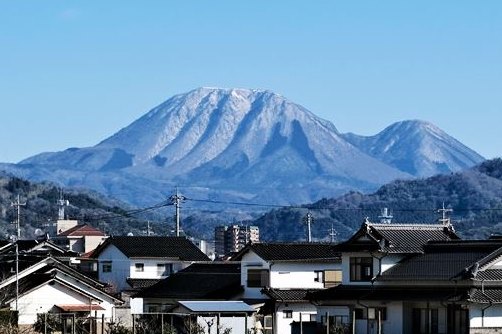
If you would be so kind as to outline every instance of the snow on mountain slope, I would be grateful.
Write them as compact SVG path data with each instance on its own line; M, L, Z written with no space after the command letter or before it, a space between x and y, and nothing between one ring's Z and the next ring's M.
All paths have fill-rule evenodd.
M455 139L431 123L417 120L411 120L394 123L376 135L367 137L350 133L341 135L347 140L364 152L400 170L418 177L425 177L437 174L459 171L473 166L483 161L484 158Z
M94 147L69 149L61 152L40 154L20 162L24 174L45 175L52 173L62 182L82 186L88 186L134 203L139 200L128 194L144 188L145 180L157 185L151 187L158 191L167 184L181 184L216 192L238 193L249 198L266 194L281 203L295 203L317 199L321 196L333 196L350 189L371 190L382 184L397 178L405 178L410 176L365 154L342 138L333 124L317 117L313 113L277 94L264 90L200 88L184 94L176 95L153 109L142 117ZM118 184L127 182L127 186ZM142 184L135 185L136 180Z

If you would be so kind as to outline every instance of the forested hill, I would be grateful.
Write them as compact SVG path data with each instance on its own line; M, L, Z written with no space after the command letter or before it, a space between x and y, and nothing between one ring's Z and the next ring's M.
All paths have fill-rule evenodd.
M60 195L60 190L56 185L48 183L34 183L0 172L0 240L15 234L15 225L17 210L10 204L16 201L19 194L21 203L27 203L21 209L21 237L26 238L32 238L36 228L43 230L47 228L47 223L56 221L58 214L57 202ZM67 219L76 219L112 234L140 233L147 228L144 220L131 215L132 209L119 201L106 198L96 193L82 190L65 189L64 198L71 204L65 208Z
M493 234L502 234L502 159L498 158L486 161L479 165L463 172L409 181L396 181L382 187L374 193L367 195L353 191L335 199L324 199L301 208L288 208L273 210L252 223L260 226L260 233L263 238L277 240L300 240L305 238L304 216L310 210L314 217L312 228L313 238L327 240L332 225L336 231L338 240L343 240L350 236L368 216L370 221L377 222L382 208L386 207L390 209L395 223L436 223L439 217L437 210L444 203L446 207L453 209L451 216L456 231L464 238L483 238Z

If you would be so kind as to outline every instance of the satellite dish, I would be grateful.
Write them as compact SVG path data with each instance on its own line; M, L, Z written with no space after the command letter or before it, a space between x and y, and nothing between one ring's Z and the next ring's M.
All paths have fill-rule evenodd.
M130 233L127 233L127 236L134 236L132 232L128 232Z

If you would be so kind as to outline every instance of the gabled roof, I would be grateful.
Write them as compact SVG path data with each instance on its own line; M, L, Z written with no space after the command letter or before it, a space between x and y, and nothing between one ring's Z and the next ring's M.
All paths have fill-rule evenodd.
M459 238L455 233L452 225L428 224L395 224L375 223L365 222L357 232L348 240L340 244L336 245L336 250L349 252L354 251L377 251L392 253L410 254L423 252L423 246L430 241L441 241L458 240Z
M328 259L332 261L341 261L340 254L334 250L333 244L323 243L254 243L249 244L234 257L231 259L236 260L240 260L244 254L251 250L266 261L320 261Z
M184 237L152 236L114 236L108 238L93 252L92 257L99 257L102 251L111 245L117 247L123 254L129 258L169 258L178 259L182 261L209 261L209 258L188 239Z
M154 285L138 293L135 297L150 298L162 298L179 300L182 299L218 299L222 300L231 298L242 291L240 279L240 263L232 262L213 262L211 263L199 263L193 264L183 270L173 274Z
M451 280L456 279L471 278L470 271L474 264L502 246L502 242L464 240L466 241L433 242L424 246L424 254L419 254L405 259L388 270L378 277L376 281L404 281Z
M120 302L120 300L104 291L105 284L91 278L64 264L56 259L50 257L33 264L19 273L19 289L20 295L28 293L38 287L53 281L57 281L73 290L78 291L83 294L89 294L82 289L84 286L102 295L105 295L114 300ZM10 277L2 282L4 291L12 291L4 302L7 302L15 297L14 293L15 289L8 288L14 284L15 280ZM76 282L82 285L79 287L69 281L68 278L72 278Z
M81 236L100 236L105 237L106 235L100 230L91 226L86 224L81 224L83 225L77 225L59 234L58 233L58 237L63 236L67 236L65 237L72 236L78 237Z
M55 244L48 240L33 240L18 240L17 243L20 253L35 253L35 252L54 255L61 256L74 256L78 255L75 252L69 251ZM0 254L4 254L11 253L15 252L15 248L16 242L5 244L0 250Z

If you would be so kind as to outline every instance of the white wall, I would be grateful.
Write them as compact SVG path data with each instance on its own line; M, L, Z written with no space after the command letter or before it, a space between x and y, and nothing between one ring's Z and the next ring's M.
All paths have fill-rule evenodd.
M320 289L324 288L324 284L322 281L318 282L315 281L315 271L320 271L337 269L341 269L341 263L292 263L294 262L286 263L276 263L271 266L270 281L270 286L274 288L311 288Z
M302 321L306 322L310 321L310 315L316 315L317 311L315 306L309 303L291 303L287 305L281 304L276 312L275 333L281 334L284 333L291 333L291 324L293 321L298 322L300 321L300 314L302 314ZM284 310L289 310L293 311L292 318L284 318Z
M171 263L173 266L173 272L177 272L183 268L183 264L179 261L164 261L161 259L130 259L130 278L139 279L158 279L167 277L168 275L164 276L159 273L157 269L157 264L162 264ZM142 272L136 271L136 266L135 268L136 263L142 263L144 266L144 271Z
M111 284L119 291L131 287L127 284L126 280L130 275L130 261L119 249L112 245L108 245L101 253L98 258L99 262L98 275L100 281ZM103 261L112 261L112 272L103 272Z
M469 308L470 323L470 327L498 327L502 328L502 305L494 305L490 307L485 310L484 318L483 320L482 313L482 309L489 305L481 305L471 304Z
M53 285L47 284L41 286L27 294L20 297L18 301L19 317L19 324L27 325L32 324L37 320L37 314L49 312L55 305L62 304L74 304L89 305L90 299L86 296L79 294L65 286L55 282ZM99 304L106 309L103 311L97 311L98 317L100 317L103 313L107 319L112 318L114 305L106 301ZM15 300L11 304L11 309L15 310ZM98 304L95 300L92 304Z
M250 251L243 255L241 262L241 284L244 288L243 298L267 298L261 294L261 287L253 288L247 287L247 273L248 269L269 269L269 264L260 257L253 252Z

